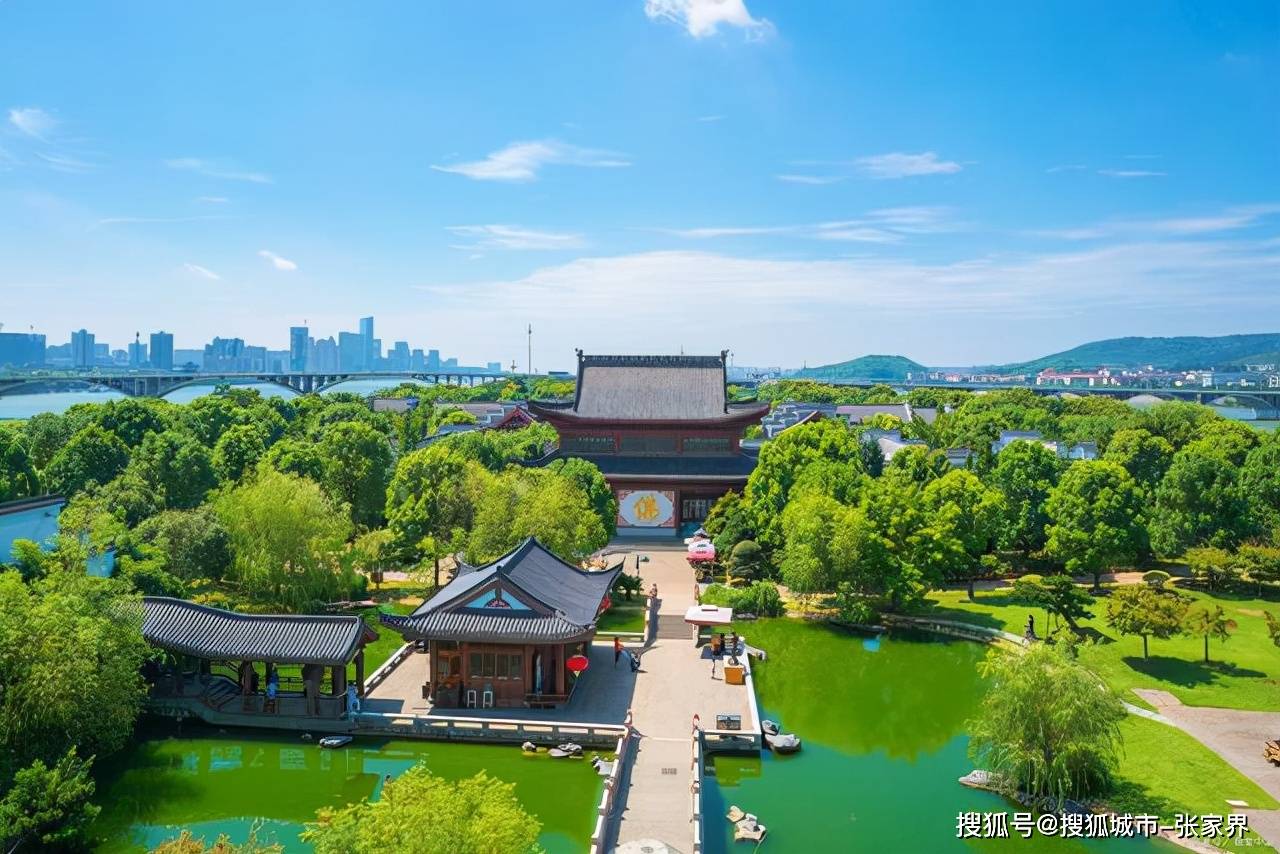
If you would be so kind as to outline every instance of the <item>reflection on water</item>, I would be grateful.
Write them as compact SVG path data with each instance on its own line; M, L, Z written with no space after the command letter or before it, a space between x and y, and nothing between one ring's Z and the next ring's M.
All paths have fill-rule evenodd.
M145 851L189 828L211 842L225 832L235 841L243 841L256 826L259 842L279 842L289 852L310 850L296 837L322 806L340 807L366 797L377 798L388 774L392 779L423 760L432 772L452 780L470 776L482 770L501 780L514 783L522 804L543 822L540 844L551 853L584 850L594 825L594 807L601 791L601 780L586 761L556 761L544 755L527 757L518 747L361 738L345 749L325 750L315 744L277 735L238 732L233 735L187 727L200 736L155 738L142 741L99 769L97 801L104 809L93 830L103 852Z
M792 756L720 756L712 759L703 793L707 853L714 854L747 848L732 842L732 825L723 818L732 804L755 814L770 829L763 847L771 852L870 851L962 851L968 848L1050 852L1147 852L1166 845L1143 840L1032 840L980 841L955 839L956 816L959 811L1010 811L1014 808L996 795L960 787L956 779L972 770L963 723L977 711L984 690L976 666L986 651L978 644L907 635L885 636L869 647L862 636L824 625L779 618L745 625L743 632L752 645L766 649L769 658L754 668L763 713L803 739L803 751Z

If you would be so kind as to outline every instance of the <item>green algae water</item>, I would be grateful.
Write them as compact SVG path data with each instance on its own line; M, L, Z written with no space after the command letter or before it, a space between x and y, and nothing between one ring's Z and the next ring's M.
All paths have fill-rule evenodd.
M824 625L782 618L743 625L748 642L767 651L768 659L753 666L762 715L801 737L804 749L796 755L748 757L724 755L710 758L703 793L707 854L752 850L748 843L733 843L732 826L724 817L731 804L756 814L769 830L761 852L896 851L931 852L986 850L1050 852L1142 852L1179 850L1166 842L1135 839L1091 840L1046 838L962 841L956 838L957 812L1015 811L1013 806L995 794L964 788L956 780L972 770L963 723L976 712L985 690L976 668L986 649L977 643L911 635L871 638Z
M255 828L258 842L279 842L287 852L305 852L311 849L297 837L319 807L340 807L367 797L376 800L387 774L394 778L422 760L436 774L451 780L471 776L482 770L503 781L514 783L522 805L542 822L541 845L551 854L586 851L603 782L587 761L524 755L518 746L480 745L452 742L358 738L346 748L331 750L279 733L238 730L231 733L187 726L184 735L145 737L99 770L97 802L104 808L92 832L101 852L143 852L188 828L211 843L222 833L242 843Z

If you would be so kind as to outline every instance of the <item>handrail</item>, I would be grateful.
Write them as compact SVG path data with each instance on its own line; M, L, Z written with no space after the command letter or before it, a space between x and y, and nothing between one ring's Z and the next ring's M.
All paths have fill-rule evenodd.
M590 846L590 854L602 854L607 844L611 817L621 784L623 770L629 758L629 748L634 735L632 711L629 709L624 720L623 729L615 744L615 761L610 773L605 780L601 799L597 807L597 815Z
M692 854L701 854L703 846L703 822L701 796L703 777L704 752L703 743L703 732L695 722L692 732L692 769L691 798Z
M385 680L390 673L412 653L413 643L406 642L374 671L365 678L364 691L366 695L375 687Z

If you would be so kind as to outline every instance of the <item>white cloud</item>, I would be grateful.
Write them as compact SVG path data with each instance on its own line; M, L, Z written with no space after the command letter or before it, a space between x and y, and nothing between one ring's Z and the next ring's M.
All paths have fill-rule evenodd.
M209 280L220 280L221 278L218 274L202 266L188 262L183 265L186 271Z
M42 109L33 107L11 108L8 112L8 119L10 124L21 133L27 136L44 141L49 133L57 126L58 122L54 117Z
M206 215L198 216L159 217L141 216L122 216L102 218L94 222L90 229L114 225L188 223L227 218L222 216Z
M715 114L713 115L709 115L699 116L697 119L698 122L707 123L719 122L726 117L723 115Z
M1162 171L1146 170L1103 169L1098 169L1097 174L1110 177L1127 178L1162 177L1168 174Z
M200 196L195 199L196 203L211 204L225 204L229 202L228 197L214 196Z
M799 184L810 185L827 185L839 182L845 180L845 176L829 175L785 174L779 174L774 177L780 181Z
M906 235L934 233L957 230L960 226L949 219L950 209L938 206L914 206L873 210L856 219L803 224L761 226L716 226L681 229L656 229L663 233L686 239L713 239L729 237L784 235L831 241L882 243L900 242Z
M187 157L166 160L165 165L171 169L189 171L202 175L213 178L263 184L272 183L272 178L265 173L242 170L233 165L219 161L213 161L199 158Z
M958 162L941 160L934 151L917 154L895 152L859 158L855 161L855 166L867 177L878 179L895 179L907 177L937 174L949 174L961 171L962 167Z
M283 257L269 250L264 249L257 252L259 256L269 261L276 270L290 272L298 270L298 265L293 261Z
M1064 164L1054 166L1047 169L1046 172L1051 174L1064 172L1085 171L1089 168L1084 164Z
M60 172L78 174L90 171L97 167L94 164L61 154L49 154L36 151L35 156L41 160L50 168Z
M1210 234L1252 227L1280 213L1280 204L1258 204L1230 207L1218 212L1195 216L1113 220L1085 227L1043 230L1032 233L1041 236L1070 240L1089 240L1120 236L1161 238L1166 237L1187 237Z
M773 24L766 19L753 17L746 7L745 0L646 0L644 9L646 16L652 20L665 20L683 27L694 38L701 39L715 34L721 24L743 30L749 40L762 40L774 32Z
M577 248L586 245L581 234L541 231L513 225L488 224L484 225L450 226L445 229L453 234L475 240L475 244L456 247L470 252L478 248L521 250L555 250Z
M432 165L432 170L461 175L477 180L523 182L535 180L541 168L549 164L604 168L626 167L631 164L616 153L570 145L553 139L530 141L517 141L491 153L482 160L448 165Z

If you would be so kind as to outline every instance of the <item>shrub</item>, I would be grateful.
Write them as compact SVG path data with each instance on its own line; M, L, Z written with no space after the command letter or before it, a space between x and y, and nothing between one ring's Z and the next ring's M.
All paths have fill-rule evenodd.
M785 610L777 586L769 581L757 581L747 587L736 589L717 584L712 585L702 594L702 601L707 604L712 604L731 608L736 612L753 614L757 616L770 617L781 616Z
M1143 574L1142 578L1144 582L1154 589L1161 590L1167 582L1171 579L1171 575L1167 572L1160 570L1152 570Z

